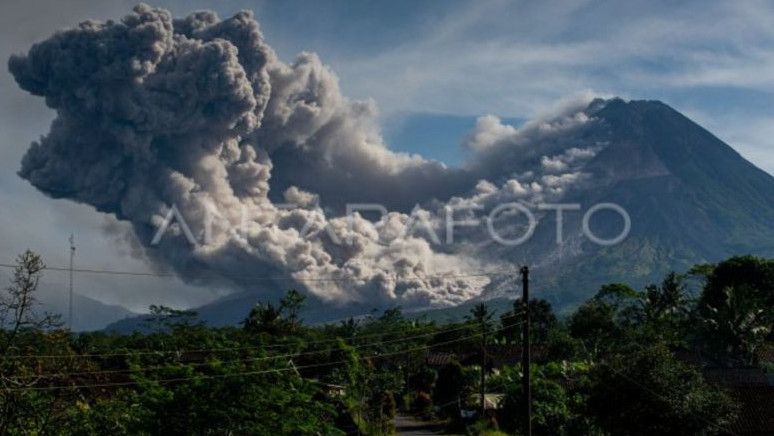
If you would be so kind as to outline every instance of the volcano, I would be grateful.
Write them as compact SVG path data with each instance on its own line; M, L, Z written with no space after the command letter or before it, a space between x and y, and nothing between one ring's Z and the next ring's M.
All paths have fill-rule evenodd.
M682 114L660 101L615 99L592 101L584 111L594 122L560 141L567 144L586 143L604 144L603 148L582 166L583 173L588 175L588 182L569 189L560 202L578 204L584 211L594 204L613 203L622 207L629 216L631 224L629 234L621 243L609 246L595 244L583 235L582 211L564 211L562 245L556 243L556 214L545 214L534 235L526 244L514 247L485 244L477 249L478 257L512 264L514 272L522 264L533 265L533 294L549 301L559 310L568 310L593 295L602 284L622 281L638 288L658 281L669 271L686 272L692 265L717 261L733 255L746 254L774 257L774 177L746 160L730 146ZM247 310L260 298L253 292L240 292L196 309L202 318L216 325L232 324L242 320ZM303 315L309 322L318 322L365 314L380 307L363 303L335 307L315 305ZM504 306L519 294L516 276L496 276L476 301L488 300L496 306ZM619 234L622 228L622 217L614 213L598 212L588 225L599 238ZM458 318L464 311L465 304L455 309L443 309L430 316L443 317L444 312ZM537 157L520 162L517 173L541 164ZM134 322L125 320L112 327L129 331Z
M586 111L599 122L593 129L593 135L609 144L584 166L584 171L591 174L592 183L568 193L563 202L586 206L606 202L618 204L630 215L631 231L622 243L612 246L597 246L581 235L581 214L565 213L566 244L557 247L553 240L554 221L551 216L541 236L540 230L529 246L518 250L499 252L498 256L513 256L525 260L538 258L534 285L542 295L560 307L576 304L588 298L604 283L621 282L642 286L658 280L669 271L685 272L695 264L717 261L733 255L750 254L769 257L774 255L774 177L746 160L730 146L682 114L660 101L628 101L614 99L593 101ZM617 214L600 214L590 227L600 234L618 234L622 229L621 218ZM511 295L514 283L501 281L486 293L489 297Z

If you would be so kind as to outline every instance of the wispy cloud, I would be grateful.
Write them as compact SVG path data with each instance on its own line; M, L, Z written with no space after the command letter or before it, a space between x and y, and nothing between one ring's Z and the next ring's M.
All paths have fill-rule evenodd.
M774 54L769 48L774 40L774 31L770 25L773 12L771 4L758 3L753 7L746 3L695 4L663 10L656 4L649 8L640 5L627 12L607 5L582 2L563 2L560 7L550 4L540 7L486 2L460 11L441 22L427 27L424 34L407 38L403 43L372 55L338 61L336 66L349 90L358 95L374 97L385 111L410 110L475 113L495 112L505 115L526 116L560 97L584 89L648 96L655 89L703 86L771 87L769 78L774 70ZM545 28L535 29L545 23Z

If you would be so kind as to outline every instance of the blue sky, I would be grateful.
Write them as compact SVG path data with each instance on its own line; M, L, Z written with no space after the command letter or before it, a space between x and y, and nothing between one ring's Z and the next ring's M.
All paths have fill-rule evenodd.
M357 1L164 0L152 3L182 15L198 8L216 9L223 17L245 8L254 10L268 41L286 62L301 51L315 51L338 74L343 92L354 99L374 99L380 109L384 138L395 148L458 164L465 156L460 144L478 115L495 114L515 124L541 113L563 99L586 93L641 99L661 99L695 120L771 174L774 168L774 3L755 1L638 1ZM144 269L142 262L127 255L121 243L104 236L105 219L88 207L47 199L16 176L20 158L30 142L46 131L53 116L40 100L20 92L5 69L0 74L0 91L4 97L0 105L0 200L3 210L0 220L0 257L7 259L28 246L42 252L53 266L66 264L67 235L75 231L80 242L79 261L85 265L116 269ZM4 59L57 30L87 18L117 18L127 13L135 2L119 0L89 1L26 0L5 2L0 24L4 30L0 53ZM154 301L179 306L202 303L214 297L211 291L193 289L175 281L161 280L139 286L83 277L81 292L138 309ZM143 294L132 290L139 287L153 290ZM116 290L105 294L105 286Z
M386 139L397 139L396 147L454 161L460 158L459 141L448 136L479 115L489 113L518 120L535 116L558 100L580 93L590 92L627 98L664 100L737 148L743 155L770 173L774 172L774 150L769 139L774 133L774 25L774 2L561 1L527 2L486 1L476 2L368 1L351 3L332 1L312 2L294 1L255 3L256 13L270 42L286 60L301 50L316 51L338 73L344 93L355 98L374 98L383 113ZM426 121L446 146L426 145L427 133L413 137L390 127L405 125L417 127L418 120L398 122L413 116ZM229 1L227 10L241 7ZM432 121L430 114L444 115Z

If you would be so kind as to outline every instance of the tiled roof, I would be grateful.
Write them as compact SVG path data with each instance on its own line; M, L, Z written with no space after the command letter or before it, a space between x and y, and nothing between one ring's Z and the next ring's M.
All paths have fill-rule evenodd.
M739 416L735 423L731 426L730 430L735 434L744 435L774 435L774 386L736 386L729 388L730 393L740 404Z
M740 407L738 418L728 430L735 434L752 436L765 435L769 436L774 435L774 388L769 379L769 375L759 368L705 368L703 372L705 379L709 382L724 386L728 391L738 402Z
M763 345L759 351L758 355L759 355L760 362L765 363L774 363L774 343L768 343Z
M769 383L767 375L763 370L756 368L707 368L702 371L707 382L718 384L725 386L767 386Z

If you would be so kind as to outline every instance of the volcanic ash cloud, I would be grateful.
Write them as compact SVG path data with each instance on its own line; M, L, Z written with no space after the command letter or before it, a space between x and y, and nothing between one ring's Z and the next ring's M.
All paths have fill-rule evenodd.
M437 184L448 172L443 165L414 156L393 153L384 147L375 128L373 103L346 100L339 92L336 76L313 54L304 53L292 64L281 63L263 38L251 13L243 12L222 22L213 12L198 12L182 19L173 19L168 12L141 4L119 22L84 22L75 28L61 31L31 48L27 54L10 58L8 67L21 88L42 98L58 113L49 133L33 144L23 159L19 174L49 196L82 202L130 223L136 238L147 247L146 256L173 267L184 279L207 277L245 288L282 289L297 285L327 301L396 301L404 304L441 305L458 303L477 295L487 280L438 277L440 272L464 272L478 267L463 256L437 253L425 239L409 236L379 242L385 221L374 223L356 216L352 226L347 218L326 218L319 200L336 194L335 185L320 177L329 174L368 174L372 180L403 180L403 187L424 180ZM300 205L291 211L268 199L273 172L286 172L284 179L292 179L294 170L305 170L319 180L320 192L312 193L294 186L280 186L287 199ZM156 247L149 244L174 204L199 242L193 246L182 236L166 235ZM269 155L284 147L297 162L286 160L287 167L275 167ZM254 282L251 277L291 276L298 281ZM406 223L407 216L395 212L390 223ZM337 236L346 243L334 244L331 233ZM202 241L202 228L208 231L206 243ZM181 234L178 223L171 228Z
M291 64L280 61L264 39L251 12L242 12L224 21L206 10L176 20L166 11L141 4L119 22L84 22L34 45L27 54L10 57L9 68L20 87L41 98L58 113L47 134L32 144L24 157L19 174L48 196L82 202L131 224L131 231L152 264L172 267L183 279L230 285L235 288L279 292L294 285L326 301L442 306L459 303L479 295L490 279L463 275L482 268L464 248L443 251L424 235L405 229L412 224L409 214L416 205L438 200L452 204L486 204L496 200L536 201L584 178L576 163L590 159L597 150L559 140L567 130L583 128L590 119L582 110L585 104L520 129L503 125L494 117L483 118L467 144L478 153L465 169L453 169L419 156L392 152L382 143L373 102L348 100L341 94L336 76L313 53L303 53ZM340 211L345 203L380 202L394 211L379 221L326 215L323 211ZM151 244L155 234L173 210L184 218L187 228L176 222L157 245ZM520 162L532 159L542 164L546 174L514 174ZM278 278L257 282L254 277ZM185 235L189 229L196 243Z

